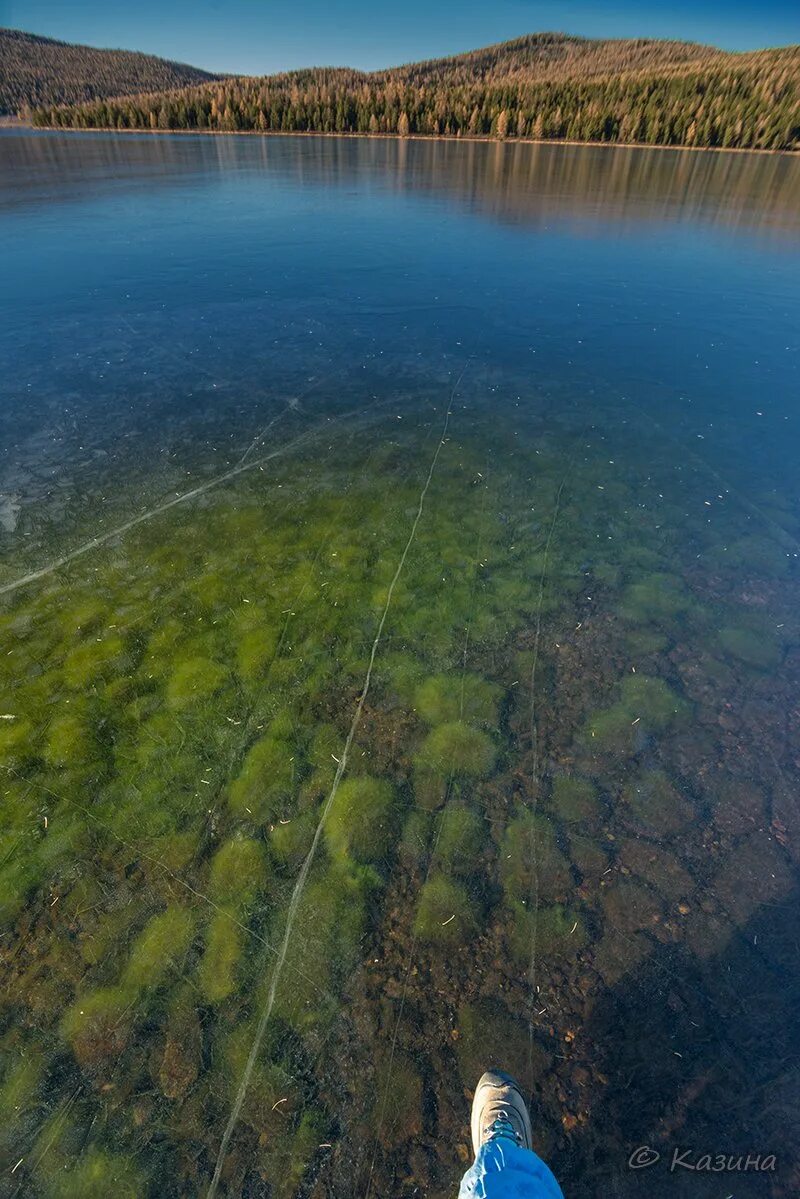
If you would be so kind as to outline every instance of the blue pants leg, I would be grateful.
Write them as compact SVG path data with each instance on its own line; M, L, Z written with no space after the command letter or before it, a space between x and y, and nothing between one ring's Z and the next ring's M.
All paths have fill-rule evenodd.
M498 1139L482 1146L473 1165L462 1178L458 1199L564 1199L560 1186L546 1164L532 1151L522 1148L505 1139Z

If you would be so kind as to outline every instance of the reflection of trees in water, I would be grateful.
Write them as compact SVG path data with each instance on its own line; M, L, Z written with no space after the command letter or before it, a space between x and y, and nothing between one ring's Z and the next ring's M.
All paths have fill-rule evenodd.
M362 140L351 138L150 137L91 135L81 137L42 134L4 139L4 153L15 168L4 175L15 180L13 192L0 190L0 207L31 199L26 190L37 186L34 172L46 168L57 173L65 196L117 185L121 176L140 186L173 185L186 175L212 175L234 169L256 171L268 167L271 175L310 185L351 186L356 177L377 190L389 186L401 191L423 191L487 211L499 219L539 225L566 219L584 223L697 222L729 226L796 229L800 221L797 199L800 163L788 156L651 150L635 148L409 140Z

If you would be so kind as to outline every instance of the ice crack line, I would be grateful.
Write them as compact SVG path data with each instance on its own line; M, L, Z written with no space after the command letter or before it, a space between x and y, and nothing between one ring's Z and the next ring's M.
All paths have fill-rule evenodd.
M194 499L244 473L260 467L310 439L337 421L364 414L368 409L357 409L326 421L319 426L305 432L270 453L248 461L243 461L225 472L186 492L181 493L112 529L89 540L63 556L40 568L0 586L0 595L9 593L43 578L84 555L126 533L141 524L179 505Z
M347 765L348 756L359 725L371 682L373 667L391 604L394 591L399 580L421 519L427 495L448 430L454 398L464 372L462 371L450 397L440 438L431 462L428 474L420 495L417 511L407 540L388 590L385 604L371 649L366 675L329 795L326 800L310 848L299 873L291 896L283 938L273 969L267 998L260 1015L255 1035L229 1119L224 1131L212 1179L207 1192L207 1199L215 1199L231 1138L238 1120L271 1014L299 906L325 823Z

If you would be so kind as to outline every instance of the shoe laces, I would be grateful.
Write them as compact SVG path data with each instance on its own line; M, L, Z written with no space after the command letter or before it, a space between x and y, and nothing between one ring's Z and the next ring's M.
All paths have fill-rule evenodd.
M515 1129L506 1112L500 1112L488 1129L487 1142L503 1139L510 1140L519 1145L519 1137Z

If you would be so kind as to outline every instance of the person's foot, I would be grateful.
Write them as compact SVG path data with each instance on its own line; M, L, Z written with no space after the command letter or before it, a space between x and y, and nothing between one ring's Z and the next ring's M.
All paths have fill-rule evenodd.
M512 1077L498 1070L484 1072L477 1085L472 1105L471 1126L473 1149L476 1156L481 1146L490 1141L501 1139L512 1141L520 1147L532 1149L532 1131L529 1113L519 1086Z

